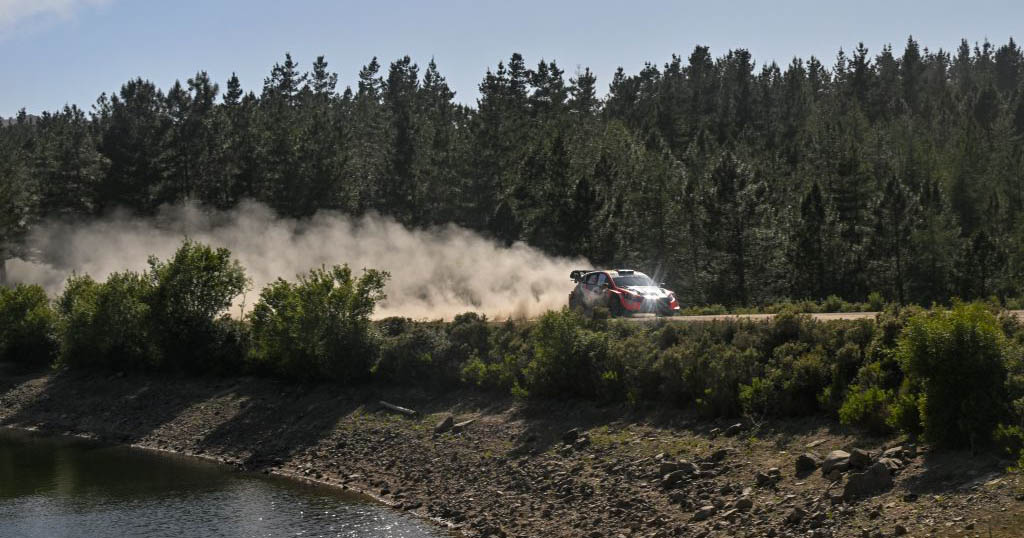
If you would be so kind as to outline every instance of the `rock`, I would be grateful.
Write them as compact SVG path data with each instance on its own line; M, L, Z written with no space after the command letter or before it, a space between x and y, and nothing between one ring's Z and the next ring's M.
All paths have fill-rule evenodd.
M743 423L737 423L732 425L725 429L724 434L726 437L730 437L734 436L738 434L742 431L743 427Z
M790 524L794 524L798 523L805 517L806 513L801 507L796 507L786 516L785 521Z
M839 470L840 472L844 472L849 469L849 463L850 455L848 452L841 450L834 450L827 455L821 466L822 474L827 476L834 470Z
M659 476L664 476L675 471L679 469L678 462L664 461L659 464Z
M856 469L866 469L872 464L872 456L867 451L857 448L851 450L849 458L849 466Z
M435 426L434 431L436 433L443 433L451 429L454 424L454 419L452 415L448 415L440 422Z
M669 502L676 504L684 504L687 500L687 496L685 492L681 491L675 491L669 494Z
M819 439L807 444L805 448L809 450L821 445L825 443L827 439Z
M464 430L470 425L475 422L475 419L470 419L465 421L457 423L452 426L452 431L456 433Z
M721 428L714 428L710 430L708 434L711 439L713 439L718 436L721 432Z
M710 457L709 456L709 461L714 462L720 462L724 460L728 455L734 451L733 449L729 448L721 448L712 453Z
M882 457L886 458L903 459L904 455L904 446L900 445L888 449L883 452Z
M691 475L696 475L700 473L701 469L694 463L687 461L684 460L677 462L677 470L686 472Z
M878 462L885 465L889 469L890 473L896 474L903 466L902 461L892 458L881 458Z
M763 487L773 485L782 479L780 468L772 468L764 472L757 473L756 478L756 482L759 487Z
M914 502L918 500L918 495L915 493L906 493L903 497L903 501L906 502Z
M702 521L706 520L716 513L717 510L715 506L711 505L707 505L702 507L695 512L693 516L693 521Z
M578 449L583 448L587 446L591 443L590 436L584 435L576 439L574 446Z
M890 489L893 485L893 480L891 472L884 462L877 462L868 468L865 472L852 474L848 476L847 482L844 487L843 498L848 502L855 499L868 496Z
M566 444L570 444L574 443L579 436L579 432L577 428L573 428L564 433L562 437L562 441Z
M797 476L801 476L809 474L816 470L821 465L822 461L820 456L812 452L807 452L798 457L795 462L795 468Z
M753 501L748 497L742 497L736 501L734 505L736 509L743 511L750 510L753 506Z
M906 535L908 531L906 527L901 524L896 524L894 528L894 536L901 536Z
M662 486L665 488L670 488L685 479L687 479L693 474L681 469L664 475L662 479Z

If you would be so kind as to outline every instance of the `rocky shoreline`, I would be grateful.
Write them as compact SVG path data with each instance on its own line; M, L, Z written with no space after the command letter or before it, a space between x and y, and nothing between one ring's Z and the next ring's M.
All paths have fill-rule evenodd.
M465 536L533 537L804 536L818 537L935 536L1016 537L1024 515L1024 484L1018 474L1005 471L1010 462L995 455L932 451L898 438L866 438L822 419L757 424L704 422L677 410L635 410L576 402L528 402L472 392L438 395L415 390L297 385L255 378L201 378L60 372L39 374L0 374L0 426L86 436L110 442L195 456L245 469L311 480L364 493L384 503L454 529ZM391 402L416 413L398 412L380 402Z

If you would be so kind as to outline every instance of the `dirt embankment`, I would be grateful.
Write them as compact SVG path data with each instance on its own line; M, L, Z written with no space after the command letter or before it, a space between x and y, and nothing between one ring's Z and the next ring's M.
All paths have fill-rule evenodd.
M372 494L394 507L458 527L467 536L567 537L670 536L933 536L1018 536L1024 507L1020 477L1003 471L1009 463L988 455L932 451L894 439L864 439L821 419L738 426L702 422L672 410L640 413L622 408L600 408L580 403L529 403L471 393L436 396L417 391L346 390L328 386L303 386L256 379L204 379L60 373L29 375L0 374L0 425L90 436L108 441L201 456L249 470L302 477ZM826 463L838 469L823 477L820 461L800 455L864 448L866 452ZM420 411L416 418L393 413L376 403L382 399ZM797 474L798 460L807 470Z

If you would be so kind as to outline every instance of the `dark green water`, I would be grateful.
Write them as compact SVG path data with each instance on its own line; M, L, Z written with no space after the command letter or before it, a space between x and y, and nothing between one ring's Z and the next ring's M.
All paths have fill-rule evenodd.
M0 429L0 538L215 537L341 537L394 538L439 537L445 535L421 521L344 492L273 477L236 472L212 463L77 440L45 437Z

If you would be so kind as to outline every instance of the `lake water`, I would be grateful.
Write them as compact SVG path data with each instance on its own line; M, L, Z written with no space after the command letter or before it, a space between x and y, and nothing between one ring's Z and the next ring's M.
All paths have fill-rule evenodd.
M354 494L275 477L238 472L218 464L122 447L113 447L82 440L46 437L0 429L0 538L215 537L331 537L410 538L448 536L423 521L376 504Z

